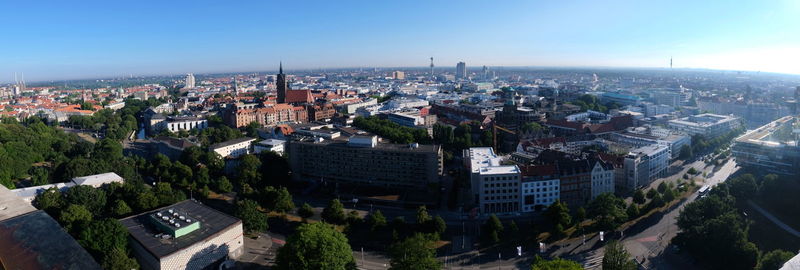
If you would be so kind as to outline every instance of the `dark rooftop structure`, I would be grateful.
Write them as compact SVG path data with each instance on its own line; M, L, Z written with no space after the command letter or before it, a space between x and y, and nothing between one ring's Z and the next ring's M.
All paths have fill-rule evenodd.
M51 217L41 210L32 212L11 218L0 222L0 269L69 269L82 270L101 269L87 251L82 247Z
M186 200L181 202L145 213L120 220L123 225L127 228L132 238L146 250L155 258L163 258L173 253L203 241L216 235L237 224L241 223L241 220L199 203L193 200ZM193 230L184 235L176 237L170 231L165 231L153 222L152 216L158 213L164 213L170 210L190 215L193 220L199 223L199 228Z

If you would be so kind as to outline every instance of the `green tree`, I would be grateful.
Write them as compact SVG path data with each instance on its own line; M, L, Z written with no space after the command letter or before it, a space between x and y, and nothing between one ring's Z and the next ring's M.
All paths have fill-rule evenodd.
M423 205L424 206L420 206L417 210L416 217L416 221L418 225L422 225L426 224L431 221L431 218L427 211L426 207Z
M344 210L344 207L338 199L334 199L330 201L328 206L324 208L321 214L322 219L327 222L334 224L343 224L346 218Z
M111 210L111 214L116 217L123 217L131 213L133 211L132 210L127 204L124 200L119 199L114 202Z
M258 209L258 205L255 201L247 199L238 202L236 212L236 216L242 220L245 230L249 233L265 232L268 228L267 217L262 213Z
M305 269L329 269L333 270L346 269L356 269L355 262L351 248L346 237L329 225L322 222L303 224L298 227L295 233L288 237L285 245L279 249L276 259L276 269L282 270Z
M432 223L432 227L434 232L440 235L444 233L445 232L447 227L446 223L442 217L438 215L437 215L429 222Z
M665 203L662 196L660 194L656 194L652 199L648 205L648 209L652 209L664 206L665 204Z
M173 190L170 184L165 182L160 182L153 188L153 192L157 199L159 205L168 205L173 204L180 200L182 200L185 195L182 196L177 194L182 192Z
M636 204L632 203L627 207L626 212L626 214L630 220L634 219L639 216L640 212L640 211Z
M561 202L557 200L552 204L548 208L545 214L550 220L553 224L568 225L571 223L571 218L569 214L569 210L566 204Z
M298 207L297 213L301 218L306 219L313 216L314 214L313 208L307 203L304 203L299 209Z
M638 269L636 263L632 260L630 255L625 249L623 245L617 241L610 241L605 247L605 253L602 260L602 269L613 270L634 270Z
M577 262L569 260L559 258L555 258L551 260L546 260L542 258L538 255L535 255L531 268L533 270L581 270L583 269L582 265Z
M772 251L765 253L762 257L757 267L756 266L756 270L776 270L781 268L785 262L794 257L793 253L781 250L772 250Z
M643 204L646 202L644 194L641 189L637 189L633 196L633 202L637 203L638 204Z
M375 211L369 214L366 219L367 223L370 228L370 230L374 231L378 229L387 225L387 221L386 219L380 210L375 210Z
M67 231L74 232L81 228L86 224L92 220L92 214L87 208L82 205L70 204L66 209L62 210L59 216L59 220L64 226Z
M221 176L217 182L217 190L223 193L227 193L232 191L233 187L231 182L229 181L227 177L223 176Z
M615 230L619 225L627 220L626 207L624 202L621 198L617 197L610 193L603 193L592 200L588 207L589 216L596 221L599 229L604 230Z
M32 204L38 208L38 209L43 210L54 216L53 214L61 210L65 203L61 193L58 189L54 188L50 188L38 194Z
M237 168L237 178L239 181L239 183L245 183L250 185L254 187L259 187L263 183L260 183L261 177L261 173L258 171L261 165L261 161L257 157L253 155L245 155L241 157L239 164Z
M584 220L586 219L586 210L582 207L580 207L576 210L575 215L574 222L579 223Z
M135 209L140 212L149 210L155 208L159 206L159 200L151 190L144 190L134 196L137 198L134 200L133 205Z
M669 187L664 193L663 200L666 202L664 203L672 202L674 199L675 201L675 192L673 189L669 189Z
M390 255L391 257L389 269L396 270L437 269L441 269L441 264L435 257L435 250L433 241L432 241L421 234L417 234L392 245L390 249Z
M657 191L662 194L667 190L667 186L665 182L661 182L657 187Z
M115 219L108 218L102 220L90 222L79 234L78 241L84 248L97 258L102 258L105 253L114 249L126 250L128 238L128 231L120 222Z
M492 214L486 222L482 225L481 234L482 238L482 242L486 245L490 245L494 244L499 243L501 237L499 237L502 233L504 228L502 224L496 215Z
M736 198L738 202L744 202L749 199L753 197L758 191L758 187L756 183L755 178L752 174L744 174L744 175L730 179L725 183L729 188L730 193Z
M650 188L646 194L646 196L648 199L652 199L657 195L658 195L657 191L651 188L651 190Z
M503 233L504 237L507 241L511 241L515 243L518 243L521 237L519 228L518 226L514 220L512 220L509 224L507 230Z
M82 205L89 211L93 213L101 213L106 203L106 196L104 191L87 185L78 185L72 187L65 192L65 198L67 203L70 204Z
M102 263L102 268L109 270L124 270L139 269L140 267L137 261L127 255L124 249L115 248L109 251L103 256Z

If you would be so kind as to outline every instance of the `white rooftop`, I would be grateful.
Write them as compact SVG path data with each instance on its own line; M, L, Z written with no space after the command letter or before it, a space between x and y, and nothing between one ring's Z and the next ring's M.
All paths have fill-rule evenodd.
M29 203L23 200L13 192L4 186L0 184L0 221L1 221L31 212L36 211L36 209Z
M520 173L519 168L515 165L501 165L501 160L493 151L492 147L474 147L469 149L469 155L471 172L483 175L498 174L509 174Z
M72 178L72 182L78 185L90 185L95 187L114 182L123 182L123 178L113 172L86 176Z

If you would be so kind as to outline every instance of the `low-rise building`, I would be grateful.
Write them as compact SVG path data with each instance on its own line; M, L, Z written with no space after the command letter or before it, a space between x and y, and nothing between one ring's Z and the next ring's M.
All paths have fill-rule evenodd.
M472 147L474 148L465 149L463 155L465 164L470 171L471 192L474 197L473 203L477 204L482 213L497 213L516 212L521 210L520 207L521 191L520 170L517 165L502 165L500 159L490 147Z
M158 123L155 128L156 132L162 130L167 130L171 132L176 133L182 130L188 131L194 129L202 130L208 127L208 123L206 119L199 118L195 117L175 116L175 117L170 116L165 118L167 119Z
M641 127L631 128L619 133L614 133L609 136L610 140L615 142L629 145L636 148L648 145L655 144L663 145L667 147L671 157L674 158L678 157L683 146L691 146L691 137L683 132L656 127L648 126Z
M800 146L798 146L798 136L800 136L800 129L797 129L797 118L790 116L786 116L769 123L756 129L750 131L736 139L732 147L732 154L736 159L737 163L744 167L755 169L760 172L794 176L798 175L798 168L800 168Z
M237 158L244 155L251 153L251 144L256 140L255 138L243 137L212 145L208 149L215 152L224 158Z
M740 118L732 115L721 115L705 113L668 121L668 125L670 129L681 131L690 135L700 135L707 139L712 139L725 134L741 127L741 122Z
M77 185L88 185L97 188L107 184L116 183L123 183L125 180L114 172L99 174L73 178L70 182L49 184L15 189L11 191L30 204L35 198L39 194L53 188L61 192L64 192L70 188Z
M224 260L238 258L243 252L243 229L241 220L199 203L193 200L186 200L172 205L120 220L121 224L126 227L130 235L129 242L134 256L143 270L170 269L210 269Z
M271 151L283 155L285 147L286 141L277 139L267 139L254 144L254 153L258 154L264 151Z

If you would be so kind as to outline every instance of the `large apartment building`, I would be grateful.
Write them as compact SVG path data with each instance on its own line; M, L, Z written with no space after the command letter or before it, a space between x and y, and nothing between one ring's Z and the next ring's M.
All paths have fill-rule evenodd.
M310 117L306 108L302 106L295 106L288 104L276 104L268 107L248 106L244 106L236 105L226 111L224 120L229 126L237 128L246 126L252 122L256 122L263 126L271 126L282 123L302 122L307 122Z
M288 143L288 152L289 162L295 180L308 180L374 186L415 189L426 189L429 184L438 183L442 170L442 148L438 145L402 144L381 143L376 135L361 134L347 137L332 137L328 139L320 137L311 138L307 137L296 138Z

